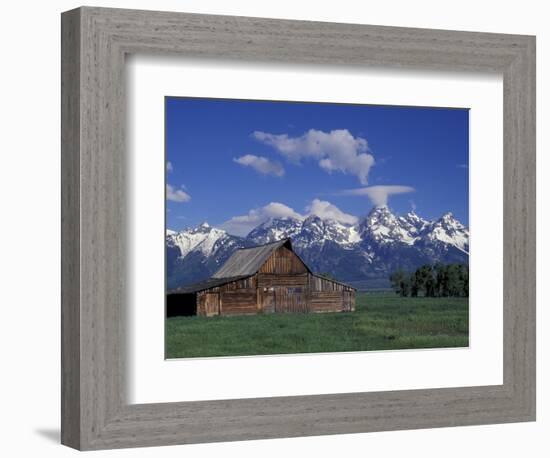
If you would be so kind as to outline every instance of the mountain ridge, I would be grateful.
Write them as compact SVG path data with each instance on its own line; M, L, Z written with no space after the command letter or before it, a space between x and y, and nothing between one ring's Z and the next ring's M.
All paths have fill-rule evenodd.
M348 224L314 215L301 219L291 217L271 218L255 227L244 237L232 235L220 228L210 226L206 222L196 227L177 232L166 230L166 254L168 287L173 288L205 279L212 275L236 249L272 242L284 238L291 238L295 250L314 272L328 272L340 280L359 285L374 284L387 286L389 273L398 268L412 270L425 263L450 262L468 263L469 251L469 230L449 212L434 220L426 220L412 211L403 216L396 215L386 206L377 206L356 224Z

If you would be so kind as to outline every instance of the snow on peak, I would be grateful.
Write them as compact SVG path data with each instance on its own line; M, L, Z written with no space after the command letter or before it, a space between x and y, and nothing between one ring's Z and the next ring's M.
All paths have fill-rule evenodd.
M402 217L398 217L393 214L386 205L374 207L363 221L359 230L361 237L375 242L384 244L393 243L404 243L408 245L413 245L417 238L416 230L414 226Z
M227 236L226 232L222 229L214 228L208 225L209 224L205 222L195 228L189 228L179 232L167 233L167 242L169 245L178 247L182 258L191 252L196 251L200 251L206 256L211 255L216 243Z
M345 247L361 241L356 226L347 224L328 218L322 218L316 215L310 215L303 220L290 217L278 218L272 218L259 225L248 234L247 238L257 244L262 244L271 242L285 238L291 238L294 246L302 248L307 248L315 246L321 246L328 241L334 242Z
M401 222L407 229L411 234L418 236L422 231L429 223L428 221L424 219L417 215L414 211L410 211L404 216L400 218Z
M430 246L434 247L451 245L466 253L469 251L469 230L450 213L446 213L437 220L427 221L412 211L402 216L395 215L386 205L374 207L364 219L356 224L348 224L332 219L322 218L316 215L311 215L303 219L287 216L279 218L271 218L261 223L243 239L227 234L224 230L211 226L205 222L196 227L177 232L170 230L166 230L167 244L179 248L182 258L193 252L200 252L207 257L213 255L222 247L238 246L233 242L244 243L263 244L291 237L294 246L300 250L320 250L328 243L333 243L347 250L362 249L372 250L375 246L386 247L404 245L422 247Z
M247 238L255 243L260 244L268 243L286 238L292 238L301 231L302 221L296 218L290 217L286 217L276 218L272 217L267 220L252 230L247 236Z
M304 220L302 225L302 229L296 241L297 246L306 247L321 245L328 241L337 243L345 248L360 241L356 225L346 224L337 220L328 218L322 218L313 215Z
M418 215L415 211L410 211L403 217L406 219L412 222L413 221L419 221L426 222L426 220L425 220Z
M427 226L424 232L424 237L431 241L437 241L452 245L465 252L469 252L469 230L457 220L454 217L452 213L448 212L438 219Z

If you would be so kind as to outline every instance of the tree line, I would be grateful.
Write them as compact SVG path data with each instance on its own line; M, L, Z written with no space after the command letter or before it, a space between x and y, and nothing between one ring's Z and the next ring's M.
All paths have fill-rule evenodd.
M415 271L410 273L401 269L394 272L390 275L390 279L391 285L395 292L401 296L405 297L409 296L414 297L420 296L431 297L469 297L469 270L467 265L461 264L438 264L432 265L423 265Z

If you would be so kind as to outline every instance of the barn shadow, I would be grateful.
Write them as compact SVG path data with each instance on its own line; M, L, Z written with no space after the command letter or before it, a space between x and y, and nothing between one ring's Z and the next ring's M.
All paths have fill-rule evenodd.
M166 315L169 319L171 317L182 316L195 316L197 313L197 293L190 293L186 294L167 294Z

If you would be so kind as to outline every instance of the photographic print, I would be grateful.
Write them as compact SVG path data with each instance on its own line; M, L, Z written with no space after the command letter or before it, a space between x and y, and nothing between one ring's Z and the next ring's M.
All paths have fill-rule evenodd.
M468 108L417 107L282 101L165 97L166 210L166 251L165 358L181 358L465 347L469 345L469 116Z

